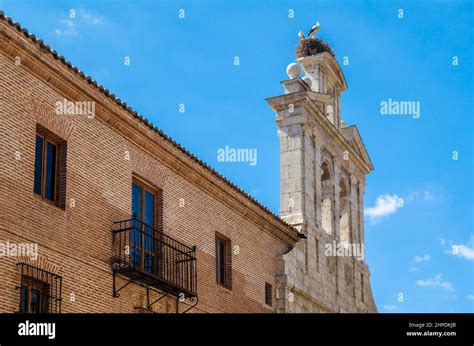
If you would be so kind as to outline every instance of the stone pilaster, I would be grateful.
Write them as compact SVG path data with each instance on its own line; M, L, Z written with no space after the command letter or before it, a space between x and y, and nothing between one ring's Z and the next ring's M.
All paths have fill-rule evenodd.
M304 132L302 124L284 124L283 121L279 130L281 159L280 164L280 206L282 218L289 223L300 226L303 222L304 200L303 195L303 177L304 165L303 154Z
M314 197L315 202L314 205L315 221L315 225L317 229L321 229L322 225L321 201L322 195L321 169L321 153L319 141L315 140L313 146L314 144L314 173L315 177L314 182L315 180L314 192L315 190Z
M332 178L334 185L333 195L334 197L334 211L333 215L334 225L334 231L335 239L340 242L340 228L339 226L340 208L339 194L340 190L339 184L340 174L340 169L339 165L335 159L333 164L334 168L334 174Z
M357 193L357 181L354 175L350 175L350 192L351 210L350 214L351 218L350 224L351 226L351 238L353 243L357 243L360 241L359 236L359 227L358 223L359 217L359 203Z
M365 187L364 183L359 183L359 205L358 203L359 209L359 219L360 221L359 230L360 240L359 238L360 243L365 245L365 241L364 220L364 199Z

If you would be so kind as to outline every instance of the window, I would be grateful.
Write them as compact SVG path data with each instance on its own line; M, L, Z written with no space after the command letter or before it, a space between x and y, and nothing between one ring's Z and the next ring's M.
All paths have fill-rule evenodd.
M329 235L333 235L334 230L333 229L334 226L333 217L334 210L333 205L333 188L331 182L331 168L330 163L327 159L323 159L321 165L321 185L322 189L321 200L321 226L324 231Z
M216 234L215 246L216 260L216 281L218 284L230 289L232 288L232 266L231 261L232 257L231 248L231 243L230 239L226 238L222 235Z
M321 181L330 180L331 176L329 164L325 161L323 161L321 165Z
M162 203L161 199L162 195L160 190L153 188L139 180L134 179L132 183L132 218L134 219L133 230L131 236L131 265L136 268L141 269L149 273L157 273L158 269L156 256L158 251L156 241L156 230L161 228L162 223L161 220L162 213L161 209Z
M329 120L331 123L335 125L334 112L334 106L331 104L327 104L326 107L326 116Z
M60 276L50 273L38 268L22 263L16 265L20 267L21 277L21 282L18 287L20 294L19 313L57 313L61 311L61 301L62 279Z
M272 306L272 285L268 283L265 283L265 304Z
M48 284L39 280L34 279L32 278L26 277L23 279L23 283L21 287L20 302L20 313L45 313L49 312L49 292L50 288Z
M66 166L65 162L66 156L66 142L61 140L46 130L38 128L36 139L35 148L34 187L34 192L53 204L63 209L65 208L65 190Z

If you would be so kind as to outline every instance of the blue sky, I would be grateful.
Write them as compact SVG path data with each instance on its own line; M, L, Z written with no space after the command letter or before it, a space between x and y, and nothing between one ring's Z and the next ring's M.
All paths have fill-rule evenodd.
M117 95L179 142L276 212L279 212L279 147L274 114L263 99L282 94L281 81L287 78L285 71L287 65L295 60L294 51L299 30L306 32L317 19L322 24L318 35L331 45L344 72L349 87L342 97L342 118L349 124L357 125L376 169L368 176L365 198L366 214L366 259L371 269L371 282L377 305L381 312L474 312L473 147L473 1L277 1L161 1L42 1L0 0L0 8L86 73ZM421 115L418 119L408 116L380 115L380 103L389 99L420 102ZM237 148L257 148L258 164L217 162L217 150L226 146ZM76 19L69 18L70 9L76 10ZM349 65L343 66L344 56L349 57ZM184 9L185 19L179 17L179 9ZM125 57L130 57L130 65L124 64ZM399 293L403 293L403 302L398 301ZM180 104L184 104L184 113L180 113ZM240 65L233 64L237 55ZM455 150L459 159L452 159ZM295 18L289 18L291 8Z

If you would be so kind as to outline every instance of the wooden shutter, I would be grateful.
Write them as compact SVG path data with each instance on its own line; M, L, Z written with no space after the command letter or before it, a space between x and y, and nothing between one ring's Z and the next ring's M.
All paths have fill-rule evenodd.
M227 239L225 243L225 254L226 258L225 262L226 268L225 267L226 272L225 279L225 286L230 289L232 289L232 244L230 239Z
M57 157L57 192L56 190L57 201L56 202L58 207L64 210L66 205L66 169L67 163L66 165L67 153L67 141L63 141L58 144L57 149L58 150Z
M221 284L220 265L221 261L221 254L219 249L220 241L219 239L215 239L215 262L216 278L216 282L219 284Z
M159 189L156 191L155 200L156 198L155 205L155 227L158 231L162 232L164 228L164 220L163 199L163 190Z

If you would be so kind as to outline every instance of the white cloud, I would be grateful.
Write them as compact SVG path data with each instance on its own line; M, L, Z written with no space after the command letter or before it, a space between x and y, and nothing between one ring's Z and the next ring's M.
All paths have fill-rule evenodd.
M434 194L431 192L427 190L426 190L423 192L423 196L424 200L433 200L434 198Z
M442 248L443 246L445 254L453 255L473 261L474 259L474 235L471 235L469 241L464 244L456 244L450 240L446 240L442 238L440 240ZM448 248L444 247L448 245Z
M65 26L69 27L73 27L75 26L75 22L71 19L64 19L60 20L60 22L61 23Z
M471 237L469 241L465 244L455 244L451 246L451 253L454 255L473 261L474 259L474 235L471 235Z
M453 286L450 282L446 281L442 281L442 274L437 274L435 277L426 279L427 280L417 280L416 283L418 286L425 287L438 287L451 291L455 290Z
M414 262L416 263L420 263L429 261L431 258L431 256L427 254L426 254L422 256L415 256L414 258Z
M394 194L394 195L385 194L378 196L375 202L375 206L367 208L363 212L369 217L373 223L379 222L381 218L392 214L396 212L399 208L403 207L404 203L403 199Z
M61 36L78 36L78 32L76 27L76 23L71 19L63 19L59 21L60 25L60 28L56 28L55 31L56 35Z
M420 264L424 262L428 262L431 258L432 257L428 254L425 254L421 256L415 256L412 263L416 264ZM419 269L417 266L413 265L409 268L409 271L418 271Z
M385 305L383 306L385 310L390 311L396 310L397 308L397 306L395 305Z
M55 29L55 34L58 36L62 36L75 37L80 36L79 27L89 26L95 26L100 25L104 23L104 17L86 11L81 9L77 11L77 15L73 18L63 19L59 20L59 27Z
M453 283L447 282L441 282L440 285L440 287L445 289L448 290L453 291L454 289L453 285L451 284Z
M430 190L425 190L421 192L415 191L410 192L407 196L406 195L405 201L410 202L416 200L420 200L429 201L433 200L435 196L434 195Z
M467 295L467 299L473 301L474 301L474 294L470 295Z
M78 18L86 23L90 25L99 25L104 23L104 17L99 15L94 14L84 10L82 9L78 11Z
M463 257L469 260L474 260L474 249L471 248L464 245L453 245L452 248L452 253L460 257Z

